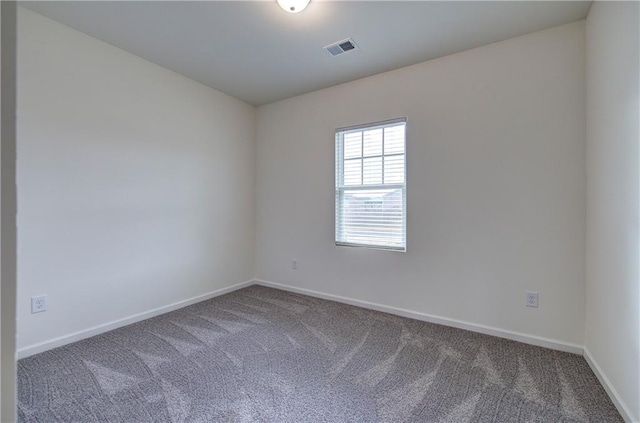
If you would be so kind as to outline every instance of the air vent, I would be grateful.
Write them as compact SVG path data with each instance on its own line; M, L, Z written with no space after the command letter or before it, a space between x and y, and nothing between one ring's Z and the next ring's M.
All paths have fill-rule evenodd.
M358 49L358 48L353 39L349 38L338 42L324 47L324 50L328 52L332 56L337 56L344 53Z

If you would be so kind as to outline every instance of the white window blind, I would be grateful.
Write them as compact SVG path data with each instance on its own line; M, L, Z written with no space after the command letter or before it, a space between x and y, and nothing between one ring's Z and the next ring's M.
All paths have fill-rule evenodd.
M406 118L337 130L335 139L336 147L336 186L335 195L336 207L335 225L336 245L370 247L406 251L406 163L405 159L406 131Z

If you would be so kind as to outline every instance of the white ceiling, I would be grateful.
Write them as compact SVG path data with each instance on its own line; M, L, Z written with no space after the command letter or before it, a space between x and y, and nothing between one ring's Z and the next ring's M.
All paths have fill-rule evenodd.
M585 18L590 5L588 1L443 2L409 1L330 1L312 0L307 9L298 14L289 14L280 9L275 0L263 1L224 1L174 2L167 1L117 2L110 1L26 2L23 6L176 72L255 105L260 105L360 78L473 48L527 33ZM360 50L334 57L327 54L321 47L352 36Z

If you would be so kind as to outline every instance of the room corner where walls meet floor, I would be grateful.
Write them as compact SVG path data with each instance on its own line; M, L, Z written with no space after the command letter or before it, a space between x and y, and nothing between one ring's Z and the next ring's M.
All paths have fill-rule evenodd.
M255 279L230 286L210 293L134 316L94 328L62 338L54 339L49 342L23 349L19 353L20 358L25 358L49 350L66 345L155 317L234 292L252 286L261 286L320 299L327 300L411 319L497 337L532 345L584 356L589 365L620 413L626 421L632 421L627 411L615 392L587 352L582 346L564 343L519 333L484 327L478 325L401 309L295 287L288 285Z

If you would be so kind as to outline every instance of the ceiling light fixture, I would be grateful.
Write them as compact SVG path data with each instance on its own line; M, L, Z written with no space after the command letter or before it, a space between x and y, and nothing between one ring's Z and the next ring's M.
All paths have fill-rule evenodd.
M287 12L292 13L298 13L305 9L311 0L276 0L280 7Z

